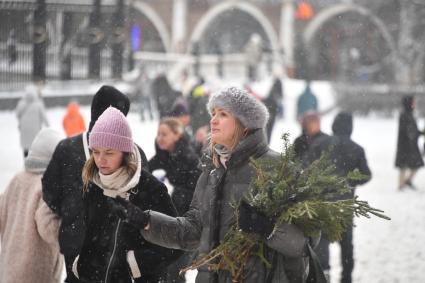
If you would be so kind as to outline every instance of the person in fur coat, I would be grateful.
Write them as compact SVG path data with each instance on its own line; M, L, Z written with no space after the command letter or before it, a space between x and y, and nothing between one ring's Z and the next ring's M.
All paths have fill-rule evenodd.
M59 218L50 209L42 199L41 177L46 168L56 146L62 137L55 131L49 128L44 128L36 136L29 150L29 154L25 160L25 170L15 175L0 199L0 228L1 242L0 265L0 283L32 283L36 282L53 283L60 281L64 258L60 255L58 242Z

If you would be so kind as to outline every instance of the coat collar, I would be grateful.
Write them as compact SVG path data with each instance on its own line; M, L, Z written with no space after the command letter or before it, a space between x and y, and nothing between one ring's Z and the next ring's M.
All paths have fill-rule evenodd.
M257 129L246 136L235 148L232 153L230 158L227 163L227 168L231 168L237 166L246 162L252 157L256 158L259 157L268 151L269 149L264 130L262 129ZM204 169L209 169L211 170L215 168L212 162L212 158L211 151L209 150L201 157L202 165Z

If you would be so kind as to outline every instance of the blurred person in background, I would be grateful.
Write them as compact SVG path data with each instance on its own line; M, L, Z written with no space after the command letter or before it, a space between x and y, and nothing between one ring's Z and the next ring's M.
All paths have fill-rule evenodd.
M7 45L7 49L8 61L9 65L12 65L17 61L18 57L17 44L16 32L14 28L12 28L9 33L6 44Z
M163 118L159 124L158 132L155 143L156 153L149 161L149 167L151 171L162 169L166 172L166 176L173 188L171 196L173 202L180 216L187 212L191 203L196 184L201 172L199 167L200 160L193 147L188 135L185 135L183 126L176 118ZM185 282L185 274L179 274L180 270L189 265L194 254L188 251L174 264L169 267L167 271L167 282Z
M210 117L206 108L207 103L209 98L209 91L206 86L205 81L203 77L199 77L197 83L193 87L188 98L189 108L191 120L190 124L192 129L195 140L199 144L197 152L201 155L202 149L207 145L208 141L209 125Z
M364 149L350 138L353 130L353 119L351 113L344 112L340 112L335 118L332 125L333 136L329 139L320 139L312 145L309 150L309 157L310 163L319 158L324 151L329 151L330 160L335 167L335 173L339 176L347 177L350 172L357 169L363 176L363 179L353 180L349 180L349 184L351 189L349 193L342 194L336 197L337 200L354 199L356 186L364 184L370 181L372 174L367 161ZM341 283L352 283L352 272L354 268L353 228L351 224L342 235L342 239L338 242L340 246L342 270L341 275ZM329 247L330 243L325 234L321 236L319 244L316 248L317 254L325 273L329 277L329 271L330 267L329 258Z
M181 96L181 93L177 91L172 88L166 75L164 74L160 74L153 80L151 90L152 94L155 98L157 107L159 114L159 119L164 117L169 116L169 112L177 98Z
M301 135L296 138L293 143L295 155L295 159L296 158L308 163L307 156L308 152L311 160L311 152L309 153L309 149L313 143L317 143L322 140L327 140L331 137L325 133L321 131L321 124L320 117L318 113L314 111L310 111L305 113L301 119L301 123L302 131ZM315 153L315 158L319 158L321 153L320 151Z
M135 86L134 91L135 91L134 95L139 102L139 108L141 121L146 121L153 120L154 116L152 104L152 98L151 83L147 73L145 72L145 68L141 67L139 69L140 73L136 81L134 82Z
M305 113L313 111L317 112L318 110L318 101L315 94L312 92L310 83L307 79L304 91L301 93L297 100L297 108L296 117L299 122L301 122Z
M200 134L204 129L198 129L198 137L196 138L193 132L191 125L191 118L189 110L187 101L182 97L176 101L172 108L170 112L170 117L175 118L181 122L184 128L184 133L185 139L189 140L193 148L195 153L200 157L205 146L205 142L207 138L208 133L205 133L205 137L199 137ZM207 131L209 129L205 129Z
M86 131L86 128L84 119L80 111L79 104L76 102L70 102L67 107L67 111L63 119L63 128L67 137L76 136L74 135L80 134Z
M247 77L250 82L256 81L258 78L258 72L259 66L262 60L263 54L263 45L261 36L257 33L253 33L250 37L244 48L246 64L247 64Z
M28 86L25 94L19 101L15 110L18 121L18 126L20 133L20 140L23 152L25 158L28 154L29 148L32 142L37 134L40 130L44 126L48 127L49 125L43 100L41 98L41 83L35 83L37 84Z
M398 188L401 192L404 188L416 189L416 187L413 183L413 179L419 168L424 166L424 164L418 144L418 138L425 133L419 130L413 113L416 106L415 96L410 95L402 97L402 111L399 118L399 123L397 144L395 165L399 170L399 181Z
M267 96L263 101L263 102L267 108L270 114L270 117L267 126L266 131L268 142L270 143L274 125L275 123L276 118L278 114L279 108L283 109L283 92L282 83L279 77L278 76L274 76L273 83L271 88Z
M169 113L169 116L175 118L181 122L186 132L187 132L191 135L193 135L193 132L190 125L191 119L190 113L189 112L189 108L187 100L183 97L179 97L174 103Z
M104 85L96 93L93 97L91 104L91 120L89 124L88 132L83 133L63 140L57 146L50 162L42 179L43 189L43 199L48 205L61 219L61 225L59 235L59 243L61 252L65 258L65 264L67 275L65 282L70 283L79 282L72 272L72 265L81 248L85 233L85 227L83 224L83 196L81 190L83 185L82 176L82 170L86 160L90 158L90 151L88 147L88 138L93 127L98 118L110 105L120 110L125 116L129 112L130 106L130 102L127 96L112 86ZM143 151L139 148L140 153L142 160L142 166L147 167L147 160Z
M48 164L56 146L62 137L59 133L49 128L45 128L39 131L29 149L29 153L24 162L25 170L15 175L4 192L0 197L0 228L1 242L0 265L0 283L32 283L36 282L51 283L60 283L63 266L63 259L59 251L58 236L60 219L46 204L42 199L42 191L41 178Z
M184 128L180 121L174 118L166 118L161 119L159 124L157 136L155 142L156 153L149 161L149 169L152 171L159 169L163 169L166 173L166 177L174 189L172 195L172 200L181 216L188 210L196 184L198 178L201 172L198 167L199 163L199 159L187 135L184 135Z

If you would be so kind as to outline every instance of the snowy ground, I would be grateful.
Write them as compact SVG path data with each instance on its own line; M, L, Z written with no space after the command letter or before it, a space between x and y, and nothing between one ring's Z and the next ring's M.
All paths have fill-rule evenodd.
M354 237L356 266L353 277L353 282L375 283L405 283L425 282L425 246L421 243L425 238L425 173L422 169L414 179L419 191L410 191L400 192L396 191L398 175L394 165L397 128L397 117L384 117L371 114L366 117L355 117L353 139L364 146L373 174L372 181L357 190L360 198L369 201L372 206L383 209L393 220L387 221L379 219L358 219ZM23 168L23 160L20 146L16 117L12 111L0 112L0 132L2 136L0 140L0 192L4 190L12 176ZM299 127L294 118L294 108L296 96L303 90L303 84L296 81L286 81L285 86L285 118L276 124L272 139L271 147L277 150L281 147L280 135L284 132L289 132L293 140L299 133ZM153 142L156 133L157 121L142 123L137 112L133 111L128 115L132 127L135 140L145 151L150 158L154 152ZM329 86L325 83L314 83L312 87L319 99L321 109L326 110L333 102L333 94ZM339 249L337 245L331 245L332 283L338 282L340 269L339 262ZM54 108L48 110L48 117L53 128L62 132L61 123L65 108ZM329 133L336 110L324 116L322 120L322 127L325 132ZM89 118L89 108L84 106L82 110L87 122ZM193 282L194 272L189 277L189 282Z

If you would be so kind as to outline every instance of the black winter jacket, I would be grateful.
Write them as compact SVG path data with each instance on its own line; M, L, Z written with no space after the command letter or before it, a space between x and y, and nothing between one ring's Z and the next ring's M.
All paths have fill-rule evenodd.
M155 143L156 151L156 155L149 160L149 169L152 171L159 169L165 170L167 178L174 188L172 195L173 202L176 207L179 214L181 215L188 210L196 185L198 179L201 173L199 166L200 161L192 146L188 135L183 135L176 143L174 151L170 153L169 151L161 150Z
M360 173L365 177L358 180L349 180L349 184L352 189L349 193L343 194L337 197L337 199L349 199L354 197L355 193L355 188L357 185L361 185L369 181L372 175L371 171L368 165L364 149L359 145L350 139L350 136L346 135L335 135L326 140L322 140L321 143L314 143L310 149L309 159L313 161L321 156L317 154L329 150L329 157L336 169L335 173L339 176L347 176L349 172L358 169ZM311 156L315 156L315 158Z
M57 146L50 162L42 178L42 185L43 199L47 204L61 219L61 224L59 233L60 252L71 259L79 253L83 239L85 230L83 224L83 216L81 213L83 209L82 192L83 183L82 182L82 170L86 160L83 142L83 133L76 136L64 139ZM147 168L147 160L143 150L139 149L142 161L142 167Z
M347 176L349 172L358 169L360 173L364 175L364 178L360 180L350 180L349 185L353 188L349 193L343 194L337 197L337 199L346 199L353 198L355 193L355 186L363 184L370 180L372 174L368 166L364 149L350 138L353 127L351 114L340 113L335 119L332 127L334 132L334 135L330 137L326 135L316 138L312 143L306 155L305 161L309 164L320 157L322 153L329 151L329 157L336 169L335 173L339 176Z
M313 157L310 149L313 145L318 144L329 144L330 136L320 131L320 132L315 135L310 137L304 132L294 140L293 146L294 148L295 158L300 160L307 164L309 164L312 160L312 158L316 159L320 157L321 152L315 152Z
M424 133L419 131L412 111L404 111L400 116L399 123L396 159L395 163L396 167L403 168L418 168L423 166L424 164L418 145L418 140L419 136Z
M107 196L103 195L103 190L91 182L88 193L84 196L84 221L87 228L85 239L76 265L79 277L82 282L111 283L152 282L158 282L164 268L181 255L180 251L164 248L147 242L142 236L140 231L117 217L112 211ZM129 200L143 210L154 210L175 217L177 213L168 194L166 187L147 171L142 170L138 185L131 189Z

